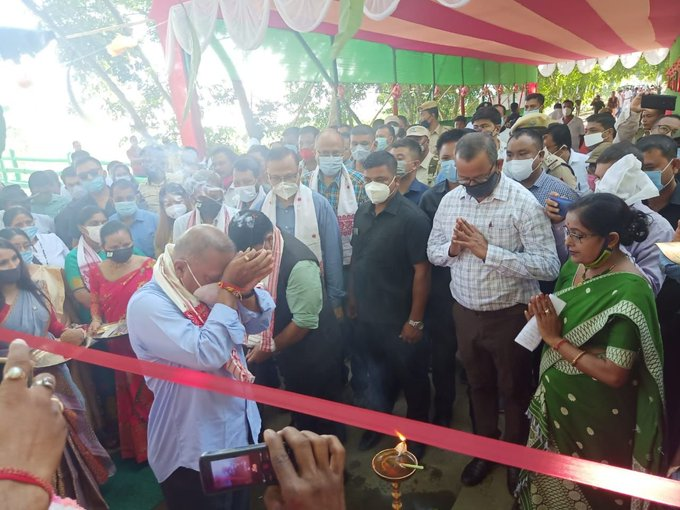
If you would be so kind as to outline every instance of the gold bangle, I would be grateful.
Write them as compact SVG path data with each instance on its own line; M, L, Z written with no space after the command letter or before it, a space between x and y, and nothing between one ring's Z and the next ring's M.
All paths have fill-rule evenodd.
M572 366L575 366L577 362L582 356L586 354L586 351L580 351L580 353L570 362Z

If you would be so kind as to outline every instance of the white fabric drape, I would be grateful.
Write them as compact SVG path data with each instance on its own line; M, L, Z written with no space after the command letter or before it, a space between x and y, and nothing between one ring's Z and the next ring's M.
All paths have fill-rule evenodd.
M567 75L571 73L575 67L576 63L576 62L572 60L572 61L561 62L557 63L557 67L560 73L564 75Z
M543 64L538 66L538 70L541 75L545 77L547 77L551 76L554 72L556 68L556 64L554 63L550 63L552 64Z
M318 27L325 17L331 4L332 0L274 0L277 10L284 21L291 29L300 32L309 32Z
M385 19L391 15L396 9L400 1L401 0L365 0L364 9L364 14L369 18L376 21L380 21Z
M459 8L467 4L470 0L437 0L440 4L450 8Z
M649 50L642 53L646 61L651 65L657 65L663 61L667 56L669 52L669 48L661 48L654 50Z
M168 25L166 41L166 68L169 74L174 64L174 46L176 42L184 52L191 56L194 51L192 41L192 25L200 45L199 52L203 51L212 37L218 12L218 0L192 0L171 7L169 11Z
M257 48L263 41L269 21L270 7L270 0L218 0L226 28L231 38L240 49L249 50Z
M578 70L583 74L587 74L591 72L594 68L597 63L597 59L593 58L589 59L578 60L576 63Z
M602 57L598 58L598 63L601 69L605 72L611 70L615 66L618 59L618 55L610 55L612 56Z
M635 52L627 54L620 55L620 59L622 64L625 69L630 69L636 65L643 54L640 52Z

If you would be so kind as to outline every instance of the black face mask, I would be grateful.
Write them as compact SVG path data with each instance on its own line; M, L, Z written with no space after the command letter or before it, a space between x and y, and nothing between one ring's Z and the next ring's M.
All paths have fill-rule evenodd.
M478 199L490 196L493 191L497 185L500 179L500 173L494 171L494 172L486 182L480 184L468 186L464 186L468 194L474 198Z
M133 247L131 247L118 249L109 251L106 252L106 256L116 263L122 263L126 262L131 258L133 251Z
M218 214L222 207L221 203L209 197L205 196L202 196L197 199L197 207L200 212L203 219L208 218L216 218Z
M21 267L19 266L13 269L5 270L0 271L0 284L9 284L18 282L21 276Z
M423 120L425 121L420 122L420 125L426 128L427 129L429 129L431 124L431 121L427 120Z

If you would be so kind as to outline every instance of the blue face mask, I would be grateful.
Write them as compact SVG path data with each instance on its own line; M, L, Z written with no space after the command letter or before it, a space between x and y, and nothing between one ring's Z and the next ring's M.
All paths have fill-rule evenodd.
M31 251L23 251L20 253L22 260L23 258L24 263L29 264L33 262L33 252Z
M662 182L662 177L663 173L670 164L670 162L661 170L655 170L645 171L645 173L650 179L654 184L659 191L661 191L670 184L670 180L665 186Z
M457 182L457 170L455 160L450 160L445 160L441 161L440 175L441 175L448 181L452 183Z
M138 204L134 201L126 201L122 202L115 202L114 205L116 211L120 217L129 217L135 214L138 210Z
M327 176L335 176L342 170L343 160L342 156L319 156L319 168L322 173Z
M387 138L383 137L377 137L376 140L376 149L379 150L385 150L388 144L387 142Z
M363 145L359 144L352 148L351 152L354 160L360 162L365 161L367 157L371 154L371 151Z
M34 226L30 226L22 228L23 232L24 231L31 241L35 238L38 232L38 227L33 225Z
M106 184L104 179L102 176L98 176L88 181L85 181L83 184L88 193L97 193L103 190Z

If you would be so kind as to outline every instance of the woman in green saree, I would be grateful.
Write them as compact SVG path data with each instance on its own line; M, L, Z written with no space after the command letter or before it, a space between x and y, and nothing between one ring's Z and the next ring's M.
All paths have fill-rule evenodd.
M572 204L566 218L566 245L570 253L557 281L555 294L568 304L558 316L548 296L542 295L531 298L526 317L535 316L544 342L540 371L540 384L529 406L531 425L528 446L657 475L661 469L664 410L662 347L654 296L646 279L619 246L646 239L648 221L645 214L632 210L617 196L597 192ZM543 510L597 510L646 508L646 502L618 494L531 472L522 472L517 492L521 508Z

